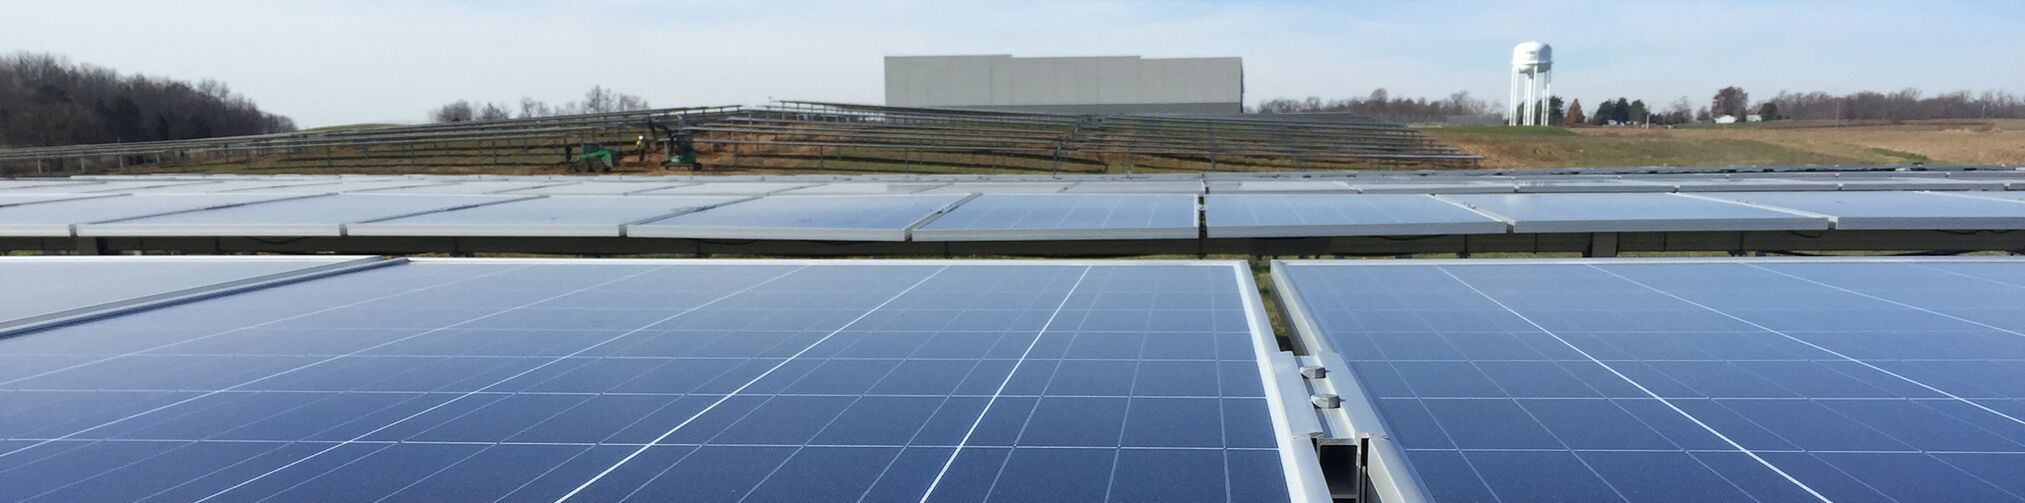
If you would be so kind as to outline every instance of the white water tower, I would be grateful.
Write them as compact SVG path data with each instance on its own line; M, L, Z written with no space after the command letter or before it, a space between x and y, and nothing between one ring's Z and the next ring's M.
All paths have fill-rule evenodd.
M1546 125L1551 123L1548 116L1552 94L1551 89L1552 49L1549 45L1535 41L1529 41L1517 45L1513 51L1510 99L1506 116L1508 125Z

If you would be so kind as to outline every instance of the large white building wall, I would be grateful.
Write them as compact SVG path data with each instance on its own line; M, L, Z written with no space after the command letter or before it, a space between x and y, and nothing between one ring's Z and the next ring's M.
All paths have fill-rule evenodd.
M1241 113L1244 93L1241 58L1203 58L1147 59L1133 56L1111 57L1017 58L1006 55L977 56L922 56L886 57L886 104L893 106L1006 109L1082 113Z

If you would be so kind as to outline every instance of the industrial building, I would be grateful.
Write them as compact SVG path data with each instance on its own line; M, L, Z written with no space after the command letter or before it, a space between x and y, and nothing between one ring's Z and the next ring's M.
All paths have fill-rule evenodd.
M1243 112L1243 71L1241 57L1187 58L1142 58L1137 56L1024 58L1007 55L955 55L951 56L890 56L885 59L885 93L887 106L956 108L1090 114L1234 114Z

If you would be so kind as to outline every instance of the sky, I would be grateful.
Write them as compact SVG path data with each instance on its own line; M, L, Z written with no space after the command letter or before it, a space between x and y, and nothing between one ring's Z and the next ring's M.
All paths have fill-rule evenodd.
M431 108L457 99L514 103L524 96L554 103L572 101L594 84L641 96L660 107L750 104L785 98L879 104L883 99L883 55L1010 54L1021 56L1141 55L1148 57L1242 56L1248 105L1278 97L1359 98L1382 86L1393 95L1439 98L1463 89L1489 101L1506 99L1511 46L1532 39L1554 45L1556 94L1591 101L1623 95L1661 105L1686 96L1699 106L1723 86L1738 85L1760 99L1784 90L1841 93L1918 87L1928 92L2001 89L2025 95L2024 1L1721 0L1373 1L1223 0L1033 0L990 2L963 0L658 1L632 0L297 1L0 1L0 51L46 52L121 71L190 80L212 78L304 127L374 122L420 122Z

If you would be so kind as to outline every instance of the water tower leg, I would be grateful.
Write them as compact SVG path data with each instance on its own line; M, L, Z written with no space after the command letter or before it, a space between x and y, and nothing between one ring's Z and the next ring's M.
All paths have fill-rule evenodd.
M1507 126L1516 126L1520 124L1519 109L1519 75L1516 71L1511 74L1509 89L1509 97L1506 118Z
M1541 72L1543 83L1543 103L1550 103L1554 95L1551 89L1552 83L1551 71ZM1551 115L1552 111L1551 106L1542 106L1540 125L1551 125L1553 118Z

